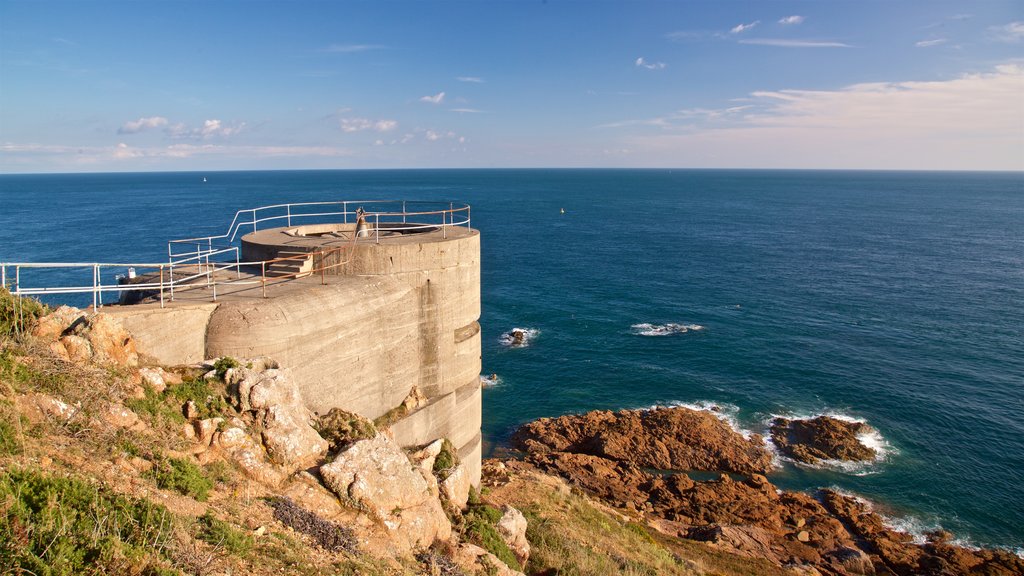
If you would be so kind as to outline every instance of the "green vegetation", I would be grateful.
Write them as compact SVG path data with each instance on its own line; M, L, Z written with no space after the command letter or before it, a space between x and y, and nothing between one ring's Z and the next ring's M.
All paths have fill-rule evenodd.
M482 505L471 506L465 514L465 527L464 536L470 541L478 545L494 555L511 568L518 570L522 569L517 559L502 537L498 532L496 526L504 514L494 506Z
M213 481L208 478L202 468L187 460L157 456L154 460L152 469L145 473L156 481L158 487L162 489L174 490L184 495L192 497L199 501L205 501L214 485Z
M332 408L328 413L320 417L314 422L314 426L320 436L329 442L331 452L336 452L346 447L357 440L372 438L376 436L378 432L373 422L357 414L336 408Z
M38 319L49 312L49 308L34 298L19 297L12 295L6 287L0 286L0 338L12 336L23 332L34 324Z
M233 555L238 556L245 556L253 547L253 538L248 534L215 517L212 513L209 511L198 519L199 530L196 537L201 540L217 547L221 547Z
M23 449L23 442L21 436L21 432L25 424L20 416L10 403L5 400L0 399L0 455L16 455L21 453Z
M236 359L226 356L217 360L214 365L214 368L217 378L223 381L228 370L240 367L240 363Z
M37 471L14 469L0 475L0 500L3 504L5 521L0 523L0 563L19 573L53 576L73 575L86 573L135 574L146 576L164 576L178 573L167 566L165 555L170 541L174 518L164 507L147 501L127 498L90 485L80 480L47 475Z
M178 401L180 405L188 401L193 401L198 410L198 419L205 419L224 415L230 410L229 406L222 393L214 388L212 382L199 378L184 381L180 384L169 388L165 392L166 397L172 398Z
M446 437L443 441L441 450L434 462L433 468L433 472L439 481L443 481L450 475L452 470L458 465L458 457L454 446Z

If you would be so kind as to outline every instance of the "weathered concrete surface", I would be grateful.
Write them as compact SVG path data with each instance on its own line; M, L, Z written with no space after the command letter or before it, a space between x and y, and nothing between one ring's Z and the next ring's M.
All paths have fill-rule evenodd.
M475 229L449 228L446 239L440 231L394 237L377 243L360 241L353 246L349 261L322 278L309 277L275 285L264 299L258 281L250 289L220 296L218 303L173 303L163 310L156 305L112 307L137 338L141 352L164 364L184 364L221 356L244 358L268 356L288 368L306 406L321 415L336 407L374 419L401 404L415 386L426 398L425 405L391 426L396 440L403 447L421 446L444 436L458 449L474 485L479 484L481 403L480 390L480 237ZM289 238L271 230L244 237L242 260L273 258L275 246L291 250L317 240ZM336 248L341 240L325 241Z
M206 330L210 317L219 305L212 303L176 303L172 306L160 308L159 304L143 304L131 306L110 306L103 308L104 312L120 320L122 324L134 337L137 350L144 360L148 360L165 365L177 365L198 363L209 357L206 353Z

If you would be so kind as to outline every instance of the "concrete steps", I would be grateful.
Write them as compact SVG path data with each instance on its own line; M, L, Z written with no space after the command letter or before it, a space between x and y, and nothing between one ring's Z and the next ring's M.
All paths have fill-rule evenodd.
M312 273L313 263L312 255L306 252L294 251L281 251L277 254L277 258L290 258L287 260L283 260L274 262L268 265L266 269L266 275L269 277L293 277L297 278L307 276Z

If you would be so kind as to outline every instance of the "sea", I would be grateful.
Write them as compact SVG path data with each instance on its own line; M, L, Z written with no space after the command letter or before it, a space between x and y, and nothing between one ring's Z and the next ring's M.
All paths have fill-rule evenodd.
M965 544L1024 549L1024 173L707 170L492 170L374 170L32 175L0 175L0 262L166 262L167 240L224 233L237 210L287 202L372 199L453 200L472 205L472 226L482 233L483 434L487 453L502 453L514 428L535 418L590 411L678 405L712 410L746 434L764 434L771 418L827 414L868 423L877 432L864 438L881 456L867 464L798 465L779 456L771 480L782 488L802 490L830 487L865 498L895 526L918 535L942 526ZM85 305L89 298L71 295L49 299ZM508 334L518 327L527 337L516 346Z

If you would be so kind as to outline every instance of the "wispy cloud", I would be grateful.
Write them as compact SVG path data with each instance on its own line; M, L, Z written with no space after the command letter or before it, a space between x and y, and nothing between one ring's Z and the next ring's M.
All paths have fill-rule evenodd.
M1014 21L1002 26L993 26L988 29L993 38L1000 42L1017 43L1024 39L1024 22L1020 21Z
M938 38L936 39L924 40L916 42L915 45L917 47L924 48L936 46L946 43L948 40L944 38Z
M481 110L470 108L454 108L449 110L452 112L476 114L485 113Z
M443 91L435 95L431 96L424 96L419 99L419 101L434 104L440 104L444 100L445 96L445 92Z
M650 62L646 60L642 57L640 57L635 60L635 66L645 68L651 70L658 70L666 68L666 64L662 62Z
M356 53L382 49L386 47L384 45L372 44L332 44L321 50L324 52L335 53Z
M622 142L649 159L653 166L684 156L704 165L920 169L1024 169L1024 159L1020 155L1020 126L1024 121L1019 95L1024 92L1024 66L1006 63L987 73L967 74L953 80L862 83L835 90L805 90L795 89L752 92L750 104L738 113L692 108L647 121L649 126L657 122L663 129L654 134L644 131Z
M339 118L339 126L342 131L346 133L365 131L387 132L393 130L398 127L398 122L390 119L378 120L374 121L369 119L355 117L357 118Z
M681 42L701 40L712 36L712 33L704 31L674 31L665 35L665 38L673 42Z
M754 38L741 40L737 41L742 44L757 45L792 48L849 48L853 46L840 42L790 39Z
M118 134L134 134L146 130L160 128L166 126L168 122L167 118L159 116L144 117L134 121L125 122L118 130Z
M226 123L218 119L210 119L204 121L202 126L193 128L181 123L174 124L167 127L165 132L171 139L181 139L204 140L226 138L236 135L246 127L246 122L234 123Z
M779 20L778 19L778 23L784 25L795 25L800 24L806 19L802 16L798 15L792 15L790 16L784 17Z
M759 20L746 24L741 23L737 25L730 30L730 34L737 34L745 32L755 27L760 24Z
M484 79L480 77L464 76L460 76L455 79L460 82L471 83L485 83Z

